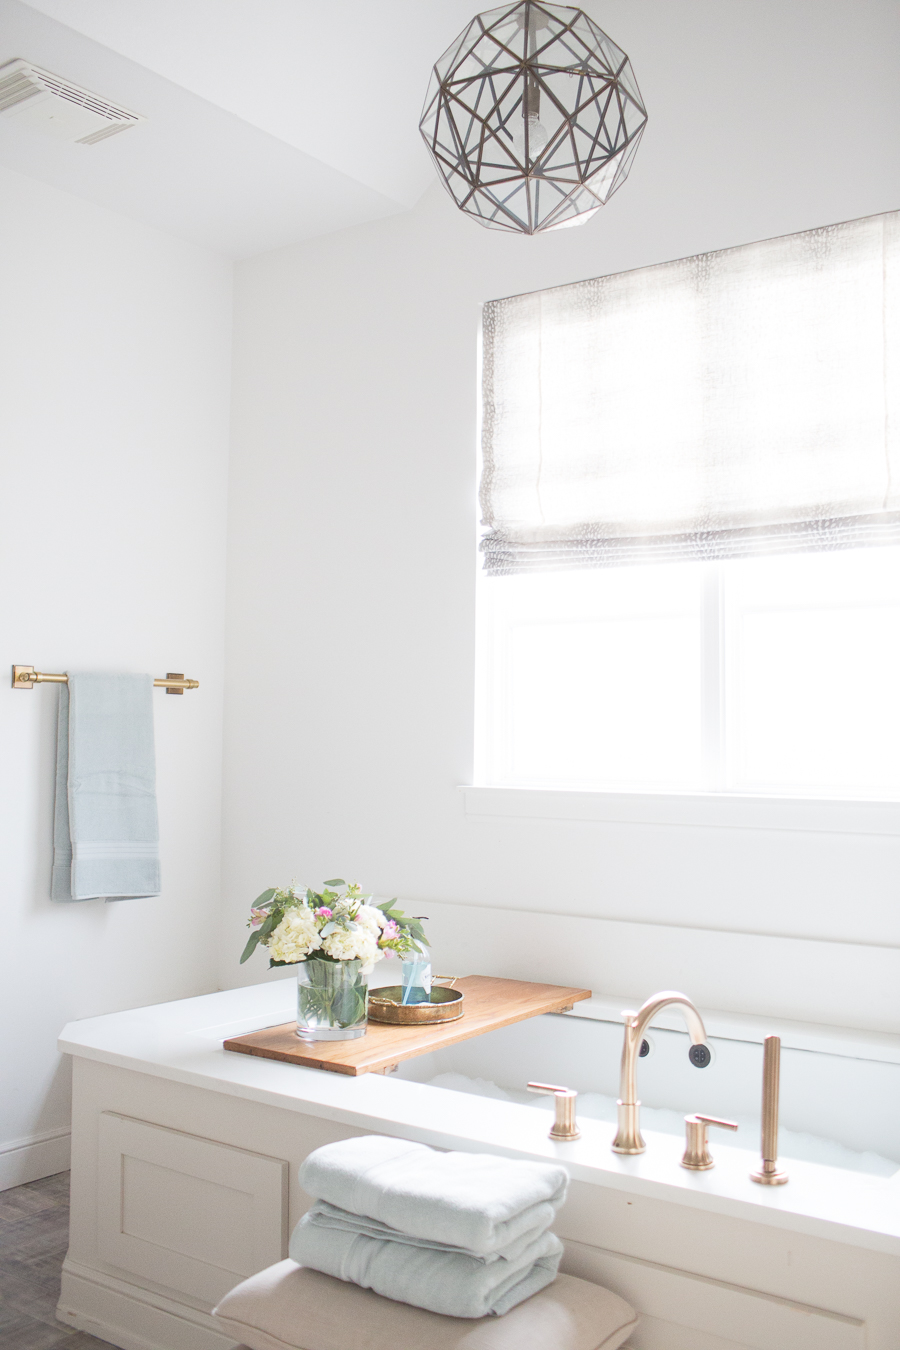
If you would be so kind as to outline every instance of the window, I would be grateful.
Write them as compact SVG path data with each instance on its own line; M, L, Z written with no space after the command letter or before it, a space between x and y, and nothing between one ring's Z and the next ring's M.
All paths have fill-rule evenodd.
M900 386L900 218L894 214L488 305L485 316L483 516L487 529L479 591L479 782L491 785L645 791L900 798L900 431L891 402Z
M893 547L706 563L682 563L486 578L480 586L482 743L480 781L491 785L646 791L722 791L754 794L900 797L900 548Z

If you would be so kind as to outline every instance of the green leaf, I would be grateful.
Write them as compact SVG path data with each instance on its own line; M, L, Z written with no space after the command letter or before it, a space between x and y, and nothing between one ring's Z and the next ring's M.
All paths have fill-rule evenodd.
M330 879L332 880L327 880L322 883L326 886L334 886L341 887L347 884L343 879Z
M262 893L253 903L253 908L258 908L269 903L270 900L276 895L276 888L270 888Z
M278 925L283 917L283 913L279 907L271 912L263 922L258 931L258 936L260 939L268 936Z
M239 962L241 965L251 956L260 940L261 932L258 930L251 933Z

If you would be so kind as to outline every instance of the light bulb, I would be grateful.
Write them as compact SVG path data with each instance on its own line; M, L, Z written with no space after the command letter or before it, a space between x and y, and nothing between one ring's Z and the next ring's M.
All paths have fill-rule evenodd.
M549 133L535 114L527 118L528 142L528 160L530 164L536 161L549 139ZM513 133L513 145L518 159L524 163L526 151L525 118L523 117L520 127Z

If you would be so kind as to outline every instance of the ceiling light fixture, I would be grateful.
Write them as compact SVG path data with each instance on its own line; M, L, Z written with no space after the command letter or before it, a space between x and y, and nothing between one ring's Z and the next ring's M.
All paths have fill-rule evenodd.
M459 208L487 227L532 235L584 222L594 214L625 180L648 118L627 56L584 12L567 6L520 0L477 15L435 64L419 126L440 175Z

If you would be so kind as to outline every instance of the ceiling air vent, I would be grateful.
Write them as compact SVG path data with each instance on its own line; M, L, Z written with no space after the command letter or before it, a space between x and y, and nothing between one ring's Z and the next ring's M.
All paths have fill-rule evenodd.
M117 106L74 84L18 58L0 67L0 117L17 117L26 124L71 142L92 145L145 120L141 116Z

